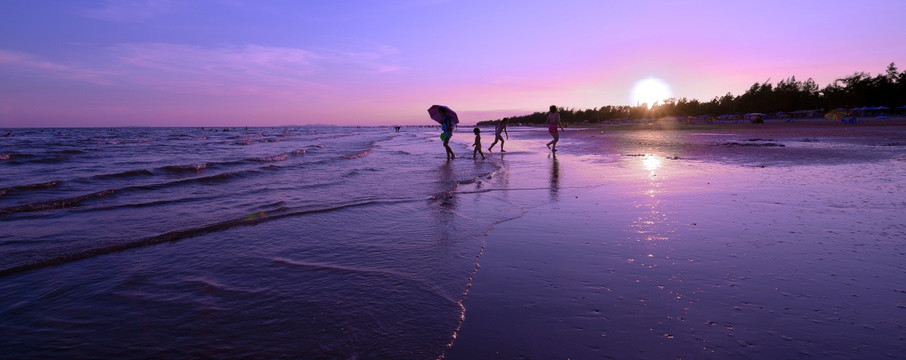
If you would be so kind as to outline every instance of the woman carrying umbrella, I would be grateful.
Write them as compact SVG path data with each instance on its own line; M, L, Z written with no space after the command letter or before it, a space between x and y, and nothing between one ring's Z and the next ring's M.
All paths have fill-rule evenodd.
M456 157L449 145L449 142L452 136L453 130L454 125L452 117L449 115L446 107L439 107L439 112L442 117L441 124L443 132L441 136L446 151L447 159L455 159Z
M549 131L554 140L546 144L548 148L555 152L556 151L556 145L559 139L558 128L565 131L560 121L560 116L557 107L554 105L550 105L550 112L547 119L547 123L549 128Z
M442 130L441 138L445 147L448 160L453 159L456 157L449 145L449 141L452 135L455 125L459 123L458 116L454 111L443 105L433 105L427 110L431 119L441 124Z

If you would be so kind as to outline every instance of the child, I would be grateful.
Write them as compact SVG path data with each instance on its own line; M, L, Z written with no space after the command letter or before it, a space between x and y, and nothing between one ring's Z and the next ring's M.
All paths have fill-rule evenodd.
M489 148L489 153L499 140L500 144L500 152L506 152L503 148L504 144L504 140L502 134L502 133L506 134L508 140L508 133L506 129L508 122L508 118L505 118L499 122L495 128L495 139Z
M556 149L556 145L559 139L559 135L558 128L565 131L562 124L560 120L560 115L558 109L555 105L551 105L550 110L547 121L549 127L549 131L554 140L546 144L553 152L557 151Z
M485 157L482 151L480 142L481 140L480 133L480 129L476 127L473 131L476 136L475 137L475 141L473 145L474 146L473 155L473 159L477 158L476 157L476 153L480 154L483 160Z

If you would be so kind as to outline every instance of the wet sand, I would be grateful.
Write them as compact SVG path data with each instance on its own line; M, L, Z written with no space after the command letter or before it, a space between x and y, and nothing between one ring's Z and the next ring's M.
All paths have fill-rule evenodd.
M512 132L503 161L505 170L493 179L459 191L508 201L524 215L499 224L489 233L478 271L464 301L465 320L446 359L737 358L897 358L906 348L906 181L906 127L895 123L850 125L799 122L794 124L677 126L666 130L660 124L606 127L565 132L555 158L544 149L547 134L538 129Z

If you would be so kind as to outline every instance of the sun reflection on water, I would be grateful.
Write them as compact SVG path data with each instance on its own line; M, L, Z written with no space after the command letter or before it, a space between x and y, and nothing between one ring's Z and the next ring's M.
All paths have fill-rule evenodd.
M663 158L657 155L651 154L645 154L641 159L642 167L646 170L650 172L650 176L654 175L655 171L662 167L664 163Z
M673 229L668 215L662 209L663 205L659 199L664 190L662 186L663 178L657 176L657 171L664 166L666 158L655 154L647 154L639 157L641 168L648 173L647 179L642 186L640 193L641 196L634 206L642 211L639 217L633 222L632 227L636 240L644 242L670 240Z

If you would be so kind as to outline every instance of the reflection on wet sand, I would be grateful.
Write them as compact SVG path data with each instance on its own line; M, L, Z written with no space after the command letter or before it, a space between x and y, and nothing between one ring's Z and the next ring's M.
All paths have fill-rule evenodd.
M437 191L436 199L439 203L441 207L447 210L454 210L456 204L455 200L456 180L454 176L454 172L450 160L439 166L438 173L439 180L438 183L440 187Z
M651 154L646 154L641 158L642 166L645 170L649 171L649 177L652 177L656 175L656 171L663 166L663 160L660 156Z
M636 241L670 240L670 234L676 231L675 224L671 224L666 213L665 213L659 196L664 192L661 181L663 177L658 178L658 171L664 166L664 160L660 155L646 154L640 158L640 162L636 165L648 173L642 183L640 195L634 206L643 212L631 225L629 231Z
M439 239L439 243L444 244L450 243L455 237L452 233L454 224L453 223L457 204L455 191L456 189L456 182L452 162L448 161L438 167L438 184L439 188L435 191L432 207L436 206L440 209L433 209L432 214L435 219L434 224L438 229Z
M843 128L799 129L743 128L704 132L624 130L586 137L587 141L544 162L512 157L513 188L542 190L511 193L523 196L538 195L537 201L560 200L530 209L522 217L499 225L490 235L488 250L466 306L471 311L452 359L495 358L791 358L894 358L903 351L901 305L890 297L904 288L903 276L897 277L902 262L904 229L901 215L904 203L902 168L903 144L875 145L903 138L904 128L889 129L891 134L865 136ZM756 143L767 139L787 146L728 145ZM560 178L560 162L568 171ZM529 177L548 170L550 175Z
M559 184L559 176L560 178L559 169L559 163L555 153L553 153L548 156L553 160L551 160L550 181L550 198L552 202L558 200Z

